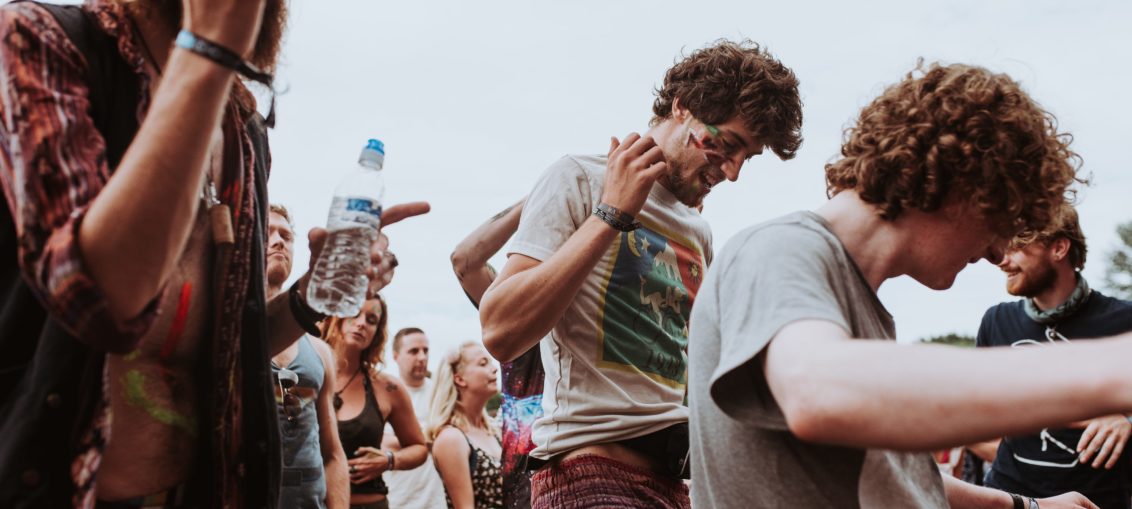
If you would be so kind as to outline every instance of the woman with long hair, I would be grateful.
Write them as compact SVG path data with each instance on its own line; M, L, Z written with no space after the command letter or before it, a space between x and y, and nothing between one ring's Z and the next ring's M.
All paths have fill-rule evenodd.
M497 379L498 369L483 346L477 342L466 342L447 353L438 367L438 373L430 408L428 433L436 466L446 488L449 508L462 509L503 508L502 473L500 464L501 444L498 431L492 424L485 409L486 402L498 392Z
M381 477L385 471L412 469L422 464L428 453L424 438L406 390L399 380L379 371L388 334L385 301L380 296L366 301L358 315L351 318L330 317L321 324L322 335L334 351L338 369L333 396L340 438L348 460L351 486L350 502L351 508L382 509L388 508L387 489ZM402 446L398 451L381 450L382 434L388 421Z

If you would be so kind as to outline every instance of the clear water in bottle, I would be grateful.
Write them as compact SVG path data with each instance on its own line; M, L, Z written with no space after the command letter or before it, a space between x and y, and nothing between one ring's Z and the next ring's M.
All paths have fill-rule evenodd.
M327 225L328 237L312 272L307 294L307 304L320 313L343 317L355 317L365 301L368 282L366 272L370 264L370 248L380 228L381 202L384 189L381 174L384 158L384 146L379 140L370 140L359 159L359 166L338 185L330 210Z

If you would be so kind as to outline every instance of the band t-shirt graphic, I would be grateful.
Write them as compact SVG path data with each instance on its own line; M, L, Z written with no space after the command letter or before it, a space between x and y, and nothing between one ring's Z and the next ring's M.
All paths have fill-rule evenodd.
M1112 470L1079 463L1075 449L1083 432L1082 428L1045 428L1036 434L1003 438L994 462L986 477L987 486L1039 497L1053 496L1068 491L1078 491L1103 509L1132 507L1132 455L1127 448ZM1123 333L1132 330L1132 303L1106 296L1094 290L1082 306L1070 315L1049 326L1037 323L1026 314L1022 300L999 304L989 309L984 316L976 340L978 347L993 347L1010 346L1018 348L1052 347L1060 343L1080 341ZM1035 383L1042 383L1041 373L1031 373Z
M610 245L550 335L540 343L545 374L543 404L544 416L536 421L531 435L536 445L530 456L543 459L586 445L638 437L687 420L687 409L683 404L686 381L688 318L706 266L711 257L711 239L708 225L695 209L685 206L660 184L655 184L638 219L643 226L633 232L622 232ZM525 203L522 221L508 252L546 261L588 219L601 197L606 161L605 156L567 156L551 166L538 182Z

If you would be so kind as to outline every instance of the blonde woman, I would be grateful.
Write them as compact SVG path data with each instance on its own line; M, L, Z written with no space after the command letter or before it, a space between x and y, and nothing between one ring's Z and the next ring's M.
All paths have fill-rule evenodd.
M490 509L503 507L502 474L500 463L501 445L498 432L491 423L485 409L486 402L498 392L497 379L498 369L484 347L479 342L466 342L445 355L437 370L437 378L431 403L428 434L436 467L445 485L449 509Z
M378 297L366 301L358 315L351 318L332 317L322 323L322 335L334 350L338 368L333 397L341 442L347 456L351 483L350 506L357 509L388 509L387 488L381 476L385 471L412 469L422 464L427 456L427 449L408 394L400 381L378 370L388 335L385 302ZM386 421L390 423L402 447L399 451L380 450Z

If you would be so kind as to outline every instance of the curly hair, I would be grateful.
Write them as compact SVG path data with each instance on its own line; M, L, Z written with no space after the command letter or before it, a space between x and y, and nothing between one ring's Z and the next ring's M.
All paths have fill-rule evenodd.
M362 365L376 369L382 364L385 347L388 337L388 328L387 305L383 298L379 294L376 298L380 304L380 315L374 336L369 346L360 352L360 358ZM321 337L335 350L343 340L343 336L341 328L342 324L347 318L332 316L320 322ZM355 318L360 317L364 311L364 306L362 311Z
M1053 241L1063 238L1070 242L1067 254L1067 260L1074 269L1083 270L1087 256L1087 248L1086 239L1080 226L1077 212L1073 206L1065 206L1057 216L1051 222L1046 230L1033 234L1024 233L1012 241L1010 249L1021 249L1030 243L1037 242L1047 246Z
M997 234L1010 238L1024 231L1041 231L1059 215L1061 207L1072 201L1074 182L1087 182L1076 175L1082 161L1069 147L1071 135L1057 132L1056 117L1044 110L1009 76L962 64L924 66L922 59L916 68L862 110L855 126L847 128L841 151L842 158L825 166L828 196L854 189L865 202L875 205L881 217L894 221L906 208L928 212L939 210L949 196L959 198L973 206Z
M802 105L798 90L798 80L794 73L757 44L748 40L737 42L719 40L712 45L695 51L667 71L663 86L655 91L657 97L653 105L654 116L649 125L654 125L671 116L673 104L676 100L697 119L708 124L719 124L739 116L753 136L768 147L784 161L793 158L801 143Z

